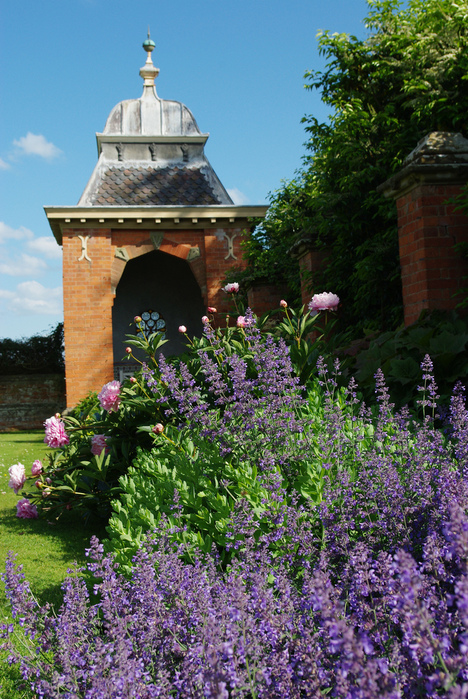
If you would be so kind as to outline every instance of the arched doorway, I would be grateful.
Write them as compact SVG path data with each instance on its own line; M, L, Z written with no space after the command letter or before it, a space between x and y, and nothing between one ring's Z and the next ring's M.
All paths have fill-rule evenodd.
M203 332L201 319L205 311L203 300L199 286L188 263L182 259L160 251L153 251L128 261L118 284L112 312L114 364L116 378L122 378L122 368L128 367L128 362L123 361L126 346L125 335L135 333L134 317L146 314L145 318L150 326L161 325L168 341L161 349L166 356L182 354L185 348L184 339L178 331L179 325L186 325L190 335L199 335Z

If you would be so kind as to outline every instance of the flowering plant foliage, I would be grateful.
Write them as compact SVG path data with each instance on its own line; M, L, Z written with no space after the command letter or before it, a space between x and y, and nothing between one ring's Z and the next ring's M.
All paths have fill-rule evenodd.
M451 443L434 428L430 416L412 430L408 414L393 414L383 379L378 377L379 417L374 426L374 446L363 459L351 444L359 459L354 474L342 468L319 508L312 509L293 500L290 505L273 481L266 487L278 495L278 506L265 514L271 526L259 532L254 508L241 498L231 513L225 547L236 552L228 566L221 566L216 549L206 554L191 547L189 564L183 559L188 546L180 542L185 531L179 496L174 498L171 522L162 519L136 552L130 580L119 574L115 563L95 538L90 545L88 570L96 577L99 603L92 605L84 581L75 574L64 582L64 604L56 617L38 607L12 557L8 559L4 579L16 623L2 627L5 637L20 633L25 652L11 654L39 696L112 696L117 684L120 698L186 697L294 699L323 696L398 699L422 697L460 699L468 693L468 488L467 473L468 415L460 389L455 393L450 412ZM321 378L326 388L332 384L323 369Z
M318 379L304 392L293 372L286 343L259 332L249 311L249 323L227 339L208 325L190 361L169 362L161 356L158 366L145 367L135 383L121 388L120 410L102 413L102 424L113 428L110 453L93 457L94 471L82 456L81 469L89 479L110 472L120 424L128 425L133 411L146 410L152 424L133 423L153 448L140 450L133 467L122 479L110 526L111 546L119 553L127 578L117 572L115 561L95 539L91 545L89 570L96 576L100 602L92 605L84 581L77 575L64 582L64 604L56 618L34 603L25 580L9 558L4 579L16 622L3 628L6 637L18 633L29 652L13 655L38 696L110 696L117 686L120 697L321 697L325 696L398 699L421 696L460 699L468 694L467 650L468 638L468 416L461 386L454 392L445 433L433 427L437 394L429 358L424 359L421 389L422 422L412 420L407 411L395 413L381 372L376 372L377 417L359 402L353 382L345 391L337 388L338 365L330 375L324 360L318 362ZM89 426L97 435L96 422L75 421L67 454L90 454ZM38 475L44 491L63 493L67 485L47 484L49 468ZM73 474L64 467L62 480L73 485ZM34 516L26 500L23 516Z

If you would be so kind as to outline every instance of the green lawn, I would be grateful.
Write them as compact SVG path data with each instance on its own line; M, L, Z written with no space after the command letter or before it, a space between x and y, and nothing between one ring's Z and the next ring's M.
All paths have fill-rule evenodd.
M16 504L22 495L15 495L12 489L8 487L9 476L8 470L11 465L21 462L29 474L34 459L42 459L50 449L43 442L44 432L16 432L14 433L0 433L0 570L4 572L4 561L9 550L15 552L34 593L40 603L47 601L52 602L56 607L60 606L62 595L60 587L70 565L75 560L81 565L86 560L84 552L93 533L102 534L84 526L82 520L71 515L58 521L34 520L19 519L16 515ZM0 655L0 699L25 699L34 696L29 690L22 688L18 673L14 670L9 670L5 662L6 654ZM5 598L3 583L0 583L0 624L9 618L9 608Z

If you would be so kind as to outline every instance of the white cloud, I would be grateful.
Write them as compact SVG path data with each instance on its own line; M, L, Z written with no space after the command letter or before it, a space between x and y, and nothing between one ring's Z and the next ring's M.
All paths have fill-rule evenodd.
M18 140L14 140L14 144L27 155L37 155L44 158L49 159L56 157L63 152L52 143L46 140L46 138L41 134L34 134L28 131L27 135L22 137Z
M245 205L250 203L250 201L246 195L242 193L239 189L235 188L226 190L228 193L235 205Z
M0 244L5 242L8 240L31 240L34 236L33 232L26 228L22 226L18 229L14 229L6 224L0 220Z
M5 170L10 169L10 165L5 161L1 158L0 159L0 170Z
M37 314L46 315L59 315L62 311L62 287L48 289L36 281L27 281L18 284L15 291L0 290L0 299L5 301L6 310L19 315L33 315Z
M57 243L53 236L43 236L29 241L27 245L28 249L36 253L41 254L50 259L62 259L62 248Z
M30 276L43 273L47 268L47 263L43 260L37 257L32 256L22 252L20 255L13 259L2 257L0 263L0 274L3 274L11 276Z

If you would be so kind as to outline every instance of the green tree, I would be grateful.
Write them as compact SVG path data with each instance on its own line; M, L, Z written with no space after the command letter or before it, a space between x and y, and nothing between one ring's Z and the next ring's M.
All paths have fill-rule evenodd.
M297 176L272 195L270 211L264 223L254 231L245 245L250 277L262 276L267 268L276 276L286 276L294 293L298 291L298 266L292 266L288 252L295 241L307 237L316 245L330 250L328 261L319 278L314 279L314 290L338 292L343 302L341 315L347 326L353 325L358 335L364 327L384 330L394 328L402 321L402 308L395 203L384 199L376 188L401 167L404 159L424 135L435 130L468 132L468 0L410 0L405 8L400 0L368 0L369 12L364 22L369 34L365 39L325 31L319 37L319 51L327 60L324 72L308 71L306 89L318 90L331 113L328 122L320 123L312 114L303 119L308 137L303 165Z

